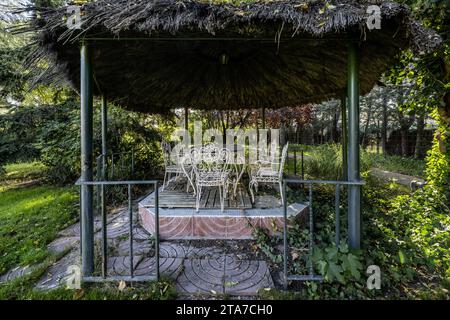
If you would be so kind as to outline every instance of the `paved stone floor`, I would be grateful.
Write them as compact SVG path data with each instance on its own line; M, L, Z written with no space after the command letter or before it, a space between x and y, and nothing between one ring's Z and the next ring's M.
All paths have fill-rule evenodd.
M186 240L184 241L164 241L160 243L160 275L174 279L178 291L181 296L212 295L226 294L240 296L255 296L260 289L275 287L267 264L260 255L249 250L249 243L244 241ZM62 257L47 269L35 286L39 289L52 289L65 284L68 276L68 271L72 265L78 266L80 261L79 246L79 223L59 232L59 237L49 244L48 249L55 254ZM108 220L108 275L130 275L129 245L130 241L128 235L129 230L128 215L127 210L117 210L115 214L110 214ZM134 253L133 268L135 275L147 275L154 274L156 266L156 259L154 255L154 239L137 222L137 215L134 222L133 249ZM40 265L15 268L0 277L0 282L8 281L33 271ZM101 221L97 218L95 222L96 253L100 252L101 226Z

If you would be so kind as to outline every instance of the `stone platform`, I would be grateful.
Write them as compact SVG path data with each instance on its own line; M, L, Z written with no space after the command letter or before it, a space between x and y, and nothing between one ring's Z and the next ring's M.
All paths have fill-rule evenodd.
M172 203L167 203L167 198L163 196L165 191L160 190L160 197L166 199L165 203L161 205L159 210L160 238L165 240L174 239L192 240L201 239L252 239L252 234L255 228L265 228L271 233L276 233L283 229L283 211L279 199L273 196L263 196L255 197L255 202L254 206L250 206L246 205L245 208L226 208L223 213L219 208L201 207L198 213L195 209L195 198L191 195L185 194L182 198L172 197ZM155 229L155 219L154 194L152 193L139 203L139 212L140 222L144 229L154 235ZM288 206L288 217L297 217L306 214L308 210L308 204L295 203ZM185 205L185 207L180 207L178 202L187 203L187 197L191 197L193 202Z

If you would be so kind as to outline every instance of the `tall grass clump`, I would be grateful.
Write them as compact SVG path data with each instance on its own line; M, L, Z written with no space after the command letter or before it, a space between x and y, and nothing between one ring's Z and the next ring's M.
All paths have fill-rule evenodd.
M312 178L330 180L339 180L343 179L343 170L342 147L338 144L324 144L316 147L309 153L307 162L305 161L305 173ZM366 156L361 152L360 172L364 173L370 169L370 157Z

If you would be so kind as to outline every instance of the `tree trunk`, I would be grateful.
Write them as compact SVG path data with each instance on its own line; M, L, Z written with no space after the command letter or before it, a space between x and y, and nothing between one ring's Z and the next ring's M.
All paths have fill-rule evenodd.
M367 140L368 133L368 129L370 124L372 113L372 107L371 102L368 98L366 101L366 105L368 109L366 122L362 136L361 143L363 147L363 148L367 148L368 144L368 138Z
M385 89L385 91L383 95L382 116L382 122L381 139L381 143L382 151L383 155L386 155L387 139L387 124L388 120L387 113L387 89Z
M418 159L422 159L424 157L423 146L423 138L425 123L425 118L424 114L420 114L417 118L417 132L416 137L415 150L414 157Z
M336 107L333 114L332 122L331 139L333 143L337 143L338 141L338 124L340 116L340 110L339 105L336 105Z
M280 127L280 146L283 147L286 143L286 130L285 125L283 122Z
M400 129L401 139L401 152L403 157L408 156L408 152L407 139L408 129L402 128Z

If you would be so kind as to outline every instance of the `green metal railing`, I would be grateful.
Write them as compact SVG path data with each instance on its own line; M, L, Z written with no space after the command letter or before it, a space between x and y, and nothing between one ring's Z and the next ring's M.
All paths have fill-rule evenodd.
M288 160L290 163L289 158L289 154L292 154L293 153L293 172L296 177L298 174L298 151L300 154L299 153L300 159L300 175L301 179L304 179L305 175L304 174L304 151L303 149L299 150L295 149L290 153L288 151Z
M108 180L114 180L116 176L122 177L126 176L133 177L135 172L135 162L134 151L128 152L112 153L104 154L100 154L96 159L97 168L96 173L96 178L98 181L107 179Z
M366 183L363 181L352 182L348 181L314 180L292 179L285 179L283 182L283 198L286 199L286 188L287 184L299 184L308 188L309 214L308 220L309 228L309 240L308 249L309 261L308 274L304 275L291 275L288 271L288 240L287 201L284 201L283 210L283 216L284 220L283 229L283 260L284 288L287 289L288 281L319 281L323 280L321 276L314 274L314 267L312 261L312 257L314 246L314 224L313 201L313 185L335 185L335 199L334 203L335 211L335 242L336 246L339 246L341 237L340 226L340 197L341 187L347 186L361 186Z
M123 280L126 281L140 281L159 280L160 276L159 237L159 205L158 180L140 180L118 181L84 181L78 180L75 185L86 186L99 187L100 191L101 203L100 207L102 227L101 229L102 249L102 260L101 277L91 276L83 277L83 281L90 282L113 281ZM154 231L155 246L156 271L154 275L135 276L134 273L133 228L132 189L134 185L153 185L155 192L155 233ZM127 276L108 276L108 265L107 222L107 216L105 190L107 186L127 186L128 200L129 234L129 244L130 274ZM81 232L80 228L81 247L86 240L91 246L95 235L87 235ZM81 215L80 217L80 226L81 224Z

